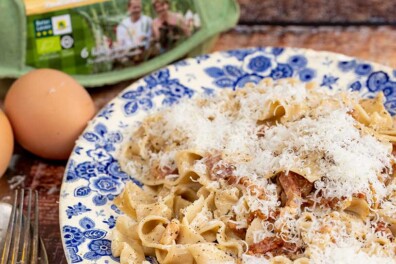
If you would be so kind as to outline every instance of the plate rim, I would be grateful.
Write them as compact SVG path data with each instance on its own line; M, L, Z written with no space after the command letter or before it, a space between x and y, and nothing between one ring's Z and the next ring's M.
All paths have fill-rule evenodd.
M78 146L78 142L82 139L83 134L92 130L93 121L97 119L102 110L119 99L120 95L127 90L133 90L144 78L162 70L174 68L178 62L186 62L195 61L198 57L187 58L179 60L160 68L138 78L120 91L110 100L103 106L97 110L96 114L89 120L86 126L77 139L65 166L65 170L63 174L61 187L59 193L59 203L58 207L59 213L58 217L59 219L59 227L63 252L66 258L67 263L71 263L68 255L62 227L67 224L67 218L65 218L61 212L68 206L65 203L66 198L62 197L62 192L66 191L68 183L65 180L75 151ZM285 51L292 51L296 52L300 51L310 58L324 56L328 56L332 58L337 57L338 60L355 60L361 63L365 63L387 72L394 72L395 68L368 59L364 59L332 51L322 50L318 50L310 48L305 48L285 46L250 46L240 48L221 50L203 54L212 57L232 51L239 51L254 50L258 51L261 49L266 49L281 48Z

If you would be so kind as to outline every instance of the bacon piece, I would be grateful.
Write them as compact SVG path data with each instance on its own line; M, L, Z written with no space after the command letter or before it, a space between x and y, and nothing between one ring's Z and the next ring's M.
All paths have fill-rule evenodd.
M340 202L346 200L346 197L336 198L326 198L320 195L322 194L320 192L319 195L316 197L319 198L314 200L313 197L309 197L303 201L302 206L303 207L312 207L316 204L330 208L334 210L336 210L340 209Z
M286 205L295 208L300 207L301 203L301 198L307 196L311 192L313 188L313 184L311 183L303 177L290 171L287 175L283 172L279 174L279 182L285 193L287 198Z
M330 198L332 199L323 198L322 196L322 200L321 198L319 204L324 205L327 207L331 208L332 209L336 209L339 205L340 201L342 201L346 199L344 198L340 199L335 197L336 198Z
M301 247L300 247L293 243L285 242L283 246L272 251L271 254L274 256L284 255L290 258L291 257L296 254L296 252L303 248Z
M233 165L223 161L220 154L215 154L217 155L212 155L206 158L205 160L205 164L207 168L209 176L210 176L211 180L226 179L231 176L233 175L233 171L235 170L235 166L233 166Z
M216 154L214 155L210 155L206 157L205 157L204 161L207 168L209 172L211 172L215 164L216 164L221 160L221 156L220 154Z
M365 199L366 197L367 196L363 193L357 193L352 196L359 198L360 199Z
M300 207L301 203L301 198L302 194L300 189L299 189L297 184L292 175L286 175L286 174L282 172L279 176L279 181L282 188L286 196L286 206L289 206L295 208Z
M279 176L279 181L287 197L287 203L291 204L296 197L301 198L301 196L302 194L300 189L299 189L295 179L294 178L294 174L293 176L290 172L287 176L283 171Z
M177 169L173 169L166 166L162 168L158 165L151 167L151 173L154 177L156 179L163 179L168 175L172 174L176 174L177 173Z
M211 171L210 176L211 174L211 179L213 180L220 179L218 178L226 179L232 176L235 169L235 166L231 164L227 163L223 161L220 161L216 164L215 164Z
M265 190L262 188L253 183L253 181L247 177L241 177L238 182L238 183L242 185L246 188L251 192L251 194L255 195L260 199L265 199Z
M248 250L248 254L262 254L272 253L270 254L274 256L283 255L289 255L296 252L301 248L297 246L298 245L292 243L286 242L280 238L276 237L268 237L257 243L250 245Z
M236 224L232 222L227 222L227 226L236 234L240 237L243 238L245 237L247 229L245 228L238 228Z
M274 237L268 237L257 243L251 244L249 247L248 254L265 254L267 253L275 250L282 247L284 245L284 241L280 238Z
M310 194L313 188L313 183L309 182L307 179L300 175L292 172L289 172L289 175L293 177L293 179L296 183L301 192L303 198Z
M269 218L259 210L257 210L252 212L248 215L247 222L250 225L253 220L258 217L263 220L267 220Z
M236 178L233 174L235 170L235 166L226 162L222 160L220 155L213 155L206 158L205 163L209 172L210 178L212 180L224 179L228 181L226 182L231 185L236 184L240 184L246 188L254 195L258 196L259 199L265 199L265 190L254 184L252 180L247 177Z
M227 177L227 183L231 185L234 184L240 184L246 188L251 192L251 194L255 195L260 199L265 199L265 190L262 188L254 184L252 180L247 177L242 177L238 179L238 178L234 176L229 176L231 177Z
M386 235L387 237L392 238L394 237L392 232L386 223L385 223L381 221L379 223L378 221L376 228L375 227L375 232L382 233Z
M274 211L270 211L269 215L268 216L259 210L254 211L249 213L247 220L248 225L250 225L253 220L258 217L259 218L262 220L269 221L267 222L274 223L278 218L280 214L280 212L278 209Z

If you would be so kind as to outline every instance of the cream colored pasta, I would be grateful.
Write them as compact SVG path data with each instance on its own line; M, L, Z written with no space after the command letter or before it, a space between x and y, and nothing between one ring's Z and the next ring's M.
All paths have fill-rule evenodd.
M127 183L124 190L114 201L125 214L119 217L113 232L112 248L113 256L120 257L121 263L144 263L146 256L155 257L160 264L203 264L222 263L226 264L281 263L345 263L396 263L396 182L393 170L395 163L392 143L396 141L394 122L383 106L384 96L380 93L375 99L362 99L354 93L330 91L317 87L314 83L304 84L294 79L278 80L264 79L259 85L248 84L243 90L223 92L213 97L199 96L148 116L132 133L130 142L123 148L119 158L123 170L145 184L141 188L131 182Z

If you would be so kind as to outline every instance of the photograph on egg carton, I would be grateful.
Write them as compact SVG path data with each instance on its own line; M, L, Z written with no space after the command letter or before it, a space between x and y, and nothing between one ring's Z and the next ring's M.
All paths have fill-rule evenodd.
M28 36L26 61L29 66L40 68L48 67L61 70L70 74L83 74L102 73L138 65L168 51L177 46L194 34L200 27L201 21L194 4L194 0L85 0L87 4L51 12L31 15L27 17L28 26L27 30Z

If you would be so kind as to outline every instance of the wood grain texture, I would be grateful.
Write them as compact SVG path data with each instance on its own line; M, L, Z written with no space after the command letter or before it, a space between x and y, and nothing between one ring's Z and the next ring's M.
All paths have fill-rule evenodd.
M396 27L386 26L379 26L373 27L369 26L329 27L297 26L290 26L286 27L278 26L242 26L223 34L215 46L215 50L231 49L256 46L277 46L306 48L336 52L355 57L376 62L396 68Z
M396 1L392 0L314 0L238 0L241 8L241 15L240 22L257 24L264 23L324 23L328 24L335 23L395 23Z

